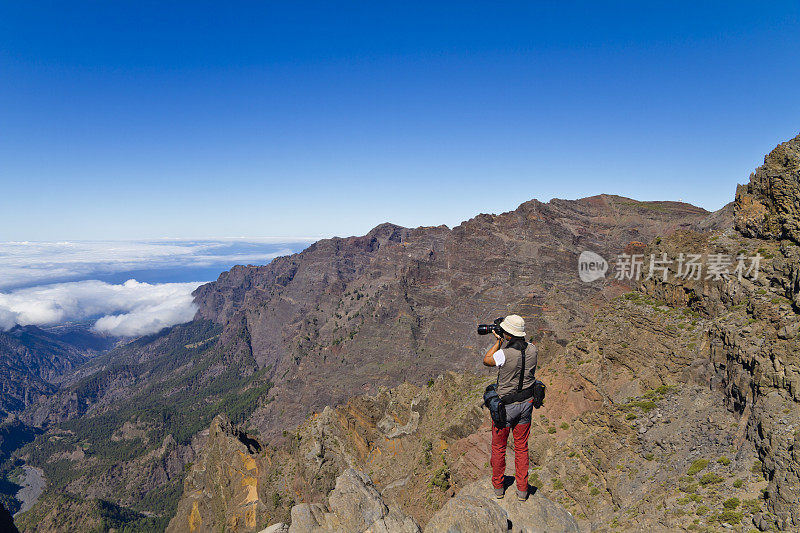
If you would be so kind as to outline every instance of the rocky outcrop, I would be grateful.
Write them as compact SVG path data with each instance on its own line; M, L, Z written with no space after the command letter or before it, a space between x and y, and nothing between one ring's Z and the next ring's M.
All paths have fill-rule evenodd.
M267 505L260 499L258 482L265 457L260 444L233 426L225 416L219 415L212 422L205 448L197 462L192 466L184 484L184 495L178 507L177 513L166 530L174 533L230 531L249 532L260 531L270 520Z
M513 486L507 490L507 496L499 500L494 496L490 480L486 478L466 486L440 510L434 515L425 527L425 533L490 533L509 531L515 533L579 533L578 524L568 511L545 497L537 490L524 501L519 501L516 497Z
M325 532L347 532L360 533L369 531L375 533L416 533L421 530L414 520L395 507L387 506L367 475L350 468L337 478L335 487L328 497L328 506L320 504L302 504L294 506L291 511L291 525L288 533Z
M769 482L764 491L766 509L753 520L758 527L794 530L800 526L800 365L800 282L800 255L798 226L800 211L800 140L799 136L780 145L765 158L765 164L752 175L749 183L738 187L735 208L735 222L738 233L721 232L711 235L679 232L663 240L653 251L674 257L681 251L706 254L722 254L728 257L759 257L758 275L739 278L733 275L718 280L710 279L689 280L679 278L672 270L669 281L654 279L641 285L644 292L670 305L686 308L707 318L701 351L711 364L710 386L723 392L726 406L741 418L740 444L746 438L756 447L760 461L758 467Z
M742 235L765 239L789 239L796 243L800 243L800 135L779 145L765 157L764 164L751 174L749 183L737 186L735 206L735 220L736 228Z
M579 533L577 523L565 509L537 493L532 494L525 502L517 501L515 497L496 501L491 489L489 479L468 485L438 511L427 524L424 532L437 533L493 533L509 531L516 533ZM331 532L415 533L420 531L418 524L409 516L392 504L387 505L367 475L349 467L337 478L335 487L328 496L328 504L310 503L295 505L291 511L291 526L281 523L275 524L265 531L286 531L290 533Z
M647 293L669 304L705 315L707 319L698 347L711 366L707 381L711 387L722 392L725 405L740 418L741 429L736 445L740 446L746 437L755 447L761 461L759 465L768 481L764 493L769 514L759 518L759 523L791 530L800 526L800 456L798 452L798 430L800 426L800 346L797 334L800 322L792 302L785 297L783 287L788 283L783 274L788 261L797 264L796 247L792 246L783 257L763 260L758 280L738 279L689 281L674 279L670 282L652 281L642 286ZM722 253L732 255L744 251L753 255L759 250L771 256L778 247L773 245L766 249L764 241L744 239L738 235L722 236L707 244L708 253Z
M279 445L269 447L261 446L261 452L247 454L257 467L251 471L259 500L256 527L262 526L262 520L289 522L292 509L299 502L318 502L302 511L312 517L331 510L319 502L329 501L335 508L337 496L348 492L343 488L333 490L350 477L341 478L341 473L352 467L370 472L367 487L379 486L382 499L402 509L418 523L424 523L450 496L457 488L473 479L464 469L461 453L451 453L449 447L475 432L485 421L478 401L486 380L480 377L449 373L420 388L406 383L394 389L385 389L372 396L359 396L344 404L312 415ZM242 466L239 452L213 453L212 449L242 450L237 441L254 439L245 435L235 436L233 428L220 423L218 418L211 429L206 450L191 468L178 509L170 527L177 531L189 530L193 511L208 528L218 528L225 523L228 531L253 531L236 514L241 507L230 503L237 500L226 487L236 487L244 482L237 481ZM480 450L480 465L487 459L487 447Z

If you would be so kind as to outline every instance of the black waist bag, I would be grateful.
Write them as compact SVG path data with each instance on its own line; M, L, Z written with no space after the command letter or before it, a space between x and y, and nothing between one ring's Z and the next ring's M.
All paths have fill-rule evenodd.
M505 406L496 389L496 384L490 384L486 389L483 396L484 401L484 405L488 408L495 427L500 428L504 428L506 424L506 413Z
M533 405L537 410L542 406L545 398L546 387L544 383L537 379L532 386L533 390Z

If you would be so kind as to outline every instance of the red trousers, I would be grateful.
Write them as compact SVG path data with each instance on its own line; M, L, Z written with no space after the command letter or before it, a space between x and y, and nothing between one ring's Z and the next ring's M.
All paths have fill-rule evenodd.
M517 488L521 491L528 491L528 469L529 465L528 450L528 440L530 432L530 423L514 425L512 429L508 427L499 429L492 423L492 448L491 453L492 481L494 488L503 488L504 477L506 464L506 451L509 431L513 431L515 458L515 475Z

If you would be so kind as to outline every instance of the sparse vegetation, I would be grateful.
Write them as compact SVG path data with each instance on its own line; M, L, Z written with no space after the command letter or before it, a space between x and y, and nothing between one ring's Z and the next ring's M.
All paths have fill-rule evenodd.
M720 523L726 523L731 525L735 525L740 523L743 516L743 512L737 512L730 509L726 509L721 512L713 517L713 520Z
M742 501L742 506L743 510L749 513L754 514L761 510L761 501L757 499L750 499Z
M447 490L450 486L450 468L443 453L442 458L442 464L434 473L429 483L430 487L436 487L442 490Z
M694 461L691 465L688 470L688 475L692 476L705 469L708 465L709 461L706 459L699 459Z
M710 472L703 475L699 481L700 485L705 486L712 484L720 483L725 480L720 476L712 472Z
M423 456L422 461L423 465L428 466L432 465L432 444L429 439L425 439L422 443Z
M727 509L734 509L738 508L740 504L740 500L735 497L733 497L728 499L723 502L723 507Z

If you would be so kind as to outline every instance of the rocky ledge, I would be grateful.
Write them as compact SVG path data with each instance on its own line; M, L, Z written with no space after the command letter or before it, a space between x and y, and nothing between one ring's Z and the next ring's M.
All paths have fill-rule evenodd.
M526 533L579 533L578 525L567 510L535 491L525 502L510 497L499 500L494 497L489 480L485 479L468 485L452 498L433 517L424 529L424 533L492 533L503 532ZM354 469L350 468L337 478L336 487L328 496L328 506L318 503L294 505L291 512L292 521L291 526L281 523L270 526L259 533L341 532L402 533L413 533L422 531L414 519L392 505L387 505L367 475Z

